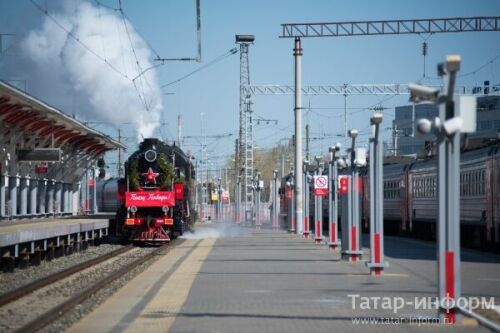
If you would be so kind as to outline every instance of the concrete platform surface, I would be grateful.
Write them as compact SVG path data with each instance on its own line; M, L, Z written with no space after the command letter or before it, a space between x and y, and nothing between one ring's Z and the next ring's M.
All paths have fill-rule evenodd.
M66 219L45 219L42 221L34 221L29 223L25 221L20 223L0 223L0 247L4 247L22 243L29 242L77 233L99 229L109 228L109 220L101 218L72 218Z
M68 332L328 332L490 332L475 321L467 319L459 325L428 324L437 315L434 309L415 309L412 302L418 297L436 297L436 266L433 245L422 242L388 237L385 242L390 266L382 277L370 276L363 262L351 263L339 260L339 254L330 252L325 245L316 245L310 240L305 240L281 231L257 230L228 226L213 225L198 228L194 235L159 260L124 287L89 315L70 328ZM500 268L498 256L469 252L464 255L462 282L464 295L500 298ZM400 309L375 307L363 308L359 302L360 297L382 298L402 298L406 305Z

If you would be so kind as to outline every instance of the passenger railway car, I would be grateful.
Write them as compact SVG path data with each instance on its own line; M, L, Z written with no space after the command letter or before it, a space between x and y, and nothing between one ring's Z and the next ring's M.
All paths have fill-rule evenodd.
M166 242L183 233L187 225L194 222L191 195L191 188L193 188L194 172L190 157L186 155L183 151L174 145L168 145L157 139L150 138L140 143L139 149L132 154L125 163L125 178L118 181L118 190L119 206L115 221L117 233L124 238L134 242L151 243L159 243Z
M481 148L461 153L460 172L460 191L461 241L464 246L500 251L500 140ZM383 185L384 205L384 226L386 234L405 235L426 239L435 239L438 204L437 191L437 158L432 158L408 163L390 164L384 165L384 181ZM366 232L369 224L369 181L366 169L360 169L360 176L362 180L361 207L362 224ZM323 230L328 230L328 214L324 205L323 210ZM282 209L281 216L287 215L287 211ZM309 212L314 212L313 206Z

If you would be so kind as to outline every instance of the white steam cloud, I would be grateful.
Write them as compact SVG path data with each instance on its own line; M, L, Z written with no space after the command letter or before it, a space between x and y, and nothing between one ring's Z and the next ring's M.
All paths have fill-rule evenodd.
M250 235L249 229L244 229L238 226L233 225L229 220L224 223L199 223L195 224L193 231L184 233L180 238L194 240L205 239L209 239L228 238L246 236Z
M82 2L75 6L65 6L57 12L49 14L74 36L89 48L87 49L54 23L54 21L47 16L39 29L30 31L21 44L22 49L39 72L51 72L49 77L64 81L66 91L58 91L59 94L71 94L83 102L74 106L74 112L86 120L110 123L118 126L122 123L131 123L135 126L138 138L152 136L160 121L160 113L163 108L158 80L154 69L147 71L135 80L135 88L132 80L142 72L153 65L150 61L151 52L144 40L136 33L131 23L126 21L129 37L122 16L104 8L99 8L87 2ZM56 97L57 100L70 97ZM128 79L117 72L120 72L128 77ZM55 83L53 89L58 89ZM132 52L132 45L136 54ZM51 81L44 84L51 85ZM97 53L98 57L91 52ZM107 64L102 59L106 60Z

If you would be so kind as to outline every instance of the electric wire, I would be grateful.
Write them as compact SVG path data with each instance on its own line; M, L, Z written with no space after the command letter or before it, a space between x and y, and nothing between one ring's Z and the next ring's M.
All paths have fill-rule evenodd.
M170 86L183 80L206 68L214 64L223 60L228 57L237 53L239 49L235 48L234 48L230 50L212 60L206 64L187 74L181 77L180 78L165 84L161 85L160 88L164 88Z

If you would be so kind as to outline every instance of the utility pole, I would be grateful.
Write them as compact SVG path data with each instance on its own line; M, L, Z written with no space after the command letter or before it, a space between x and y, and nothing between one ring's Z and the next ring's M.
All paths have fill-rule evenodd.
M122 169L121 152L121 148L118 148L118 178L121 178L122 176ZM118 142L121 143L121 130L122 129L118 128Z
M302 75L302 52L301 41L299 37L295 37L295 42L294 53L295 61L295 129L295 156L294 173L295 185L294 194L295 198L294 202L295 214L294 221L299 225L297 229L302 231L303 217L303 210L301 173L303 160L302 155ZM294 223L293 222L291 232L295 233L296 232Z
M177 145L180 149L182 145L182 115L180 114L178 115L177 134Z
M348 129L347 118L347 93L345 93L343 94L344 98L344 137L346 141L347 139L348 133L347 127ZM343 85L346 86L346 84Z
M397 125L394 120L393 123L393 128L392 135L393 145L392 143L393 149L393 156L397 156L398 154L398 132Z
M306 160L310 160L310 127L308 123L305 128L306 130Z

